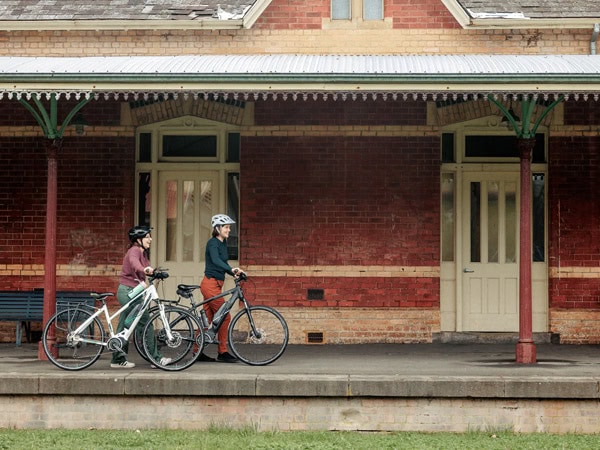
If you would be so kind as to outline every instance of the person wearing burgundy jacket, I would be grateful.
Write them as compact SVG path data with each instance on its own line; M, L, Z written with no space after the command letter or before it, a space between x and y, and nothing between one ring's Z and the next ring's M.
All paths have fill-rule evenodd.
M150 227L138 225L130 229L128 233L130 243L130 247L124 257L121 272L119 278L119 286L117 292L117 298L121 306L126 304L132 300L128 295L133 289L141 283L147 286L146 275L152 275L154 271L149 262L149 250L152 240ZM122 351L113 352L111 368L134 368L135 364L127 360L128 342L124 342ZM158 352L153 330L149 330L149 337L153 344L151 344L152 353L151 357L165 365L171 362L169 358L162 358ZM139 302L135 302L120 315L116 331L117 334L125 329L125 320L129 314ZM149 319L149 313L146 311L137 325L136 333L143 330Z

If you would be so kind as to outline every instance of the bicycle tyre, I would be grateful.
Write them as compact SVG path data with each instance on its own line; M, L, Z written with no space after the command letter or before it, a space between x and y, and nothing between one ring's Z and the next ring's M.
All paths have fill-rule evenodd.
M247 309L240 310L231 321L228 332L229 345L232 352L238 359L249 365L259 366L270 364L282 356L288 344L289 334L287 323L280 313L272 308L265 306L254 306Z
M161 315L159 311L151 316L143 331L143 346L150 363L159 368L168 371L179 371L187 368L196 362L204 345L204 337L200 330L200 325L197 319L188 310L178 307L166 307L165 312L172 338L168 339ZM155 358L150 336L154 336L156 344L156 349L159 356ZM160 361L164 358L169 358L170 362L166 364Z
M146 354L143 344L143 331L142 327L137 327L133 334L133 340L135 348L139 355L146 361L151 362L150 358ZM149 318L159 310L159 306L153 306L148 310Z
M49 320L44 329L42 336L43 349L49 360L56 366L62 369L72 371L81 370L90 366L98 360L104 350L105 332L103 325L96 316L79 336L80 337L97 341L99 343L74 342L71 335L73 331L92 316L93 312L77 308L70 308L57 313ZM55 340L50 340L50 329L54 330Z

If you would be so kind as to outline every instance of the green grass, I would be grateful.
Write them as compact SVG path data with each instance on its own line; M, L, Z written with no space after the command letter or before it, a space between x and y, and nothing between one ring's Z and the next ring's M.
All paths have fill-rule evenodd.
M534 449L552 450L571 449L575 450L600 449L600 435L515 434L510 432L426 433L399 432L395 433L323 432L258 432L250 429L236 430L220 428L213 428L207 431L151 430L14 430L0 429L0 449L172 449L208 449L212 450L279 449L301 450L354 449L442 449L446 450L487 449Z

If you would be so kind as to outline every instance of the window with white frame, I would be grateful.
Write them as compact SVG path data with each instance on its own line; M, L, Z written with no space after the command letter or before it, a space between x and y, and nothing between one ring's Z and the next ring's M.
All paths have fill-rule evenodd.
M376 21L384 19L383 0L331 0L331 20L345 20L368 21Z

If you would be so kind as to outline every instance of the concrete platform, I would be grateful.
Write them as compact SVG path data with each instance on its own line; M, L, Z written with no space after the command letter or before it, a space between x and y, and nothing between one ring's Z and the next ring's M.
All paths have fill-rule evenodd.
M185 371L171 372L153 369L132 352L130 359L138 364L134 369L110 369L108 352L91 368L76 372L65 371L37 358L37 345L0 344L0 412L0 427L29 428L67 427L144 428L159 426L148 409L170 419L160 424L169 428L200 428L214 425L251 426L263 429L330 429L452 431L493 428L509 430L600 433L600 346L537 344L537 365L516 364L514 344L399 344L290 346L281 359L269 366L254 367L239 363L233 364L199 362Z

